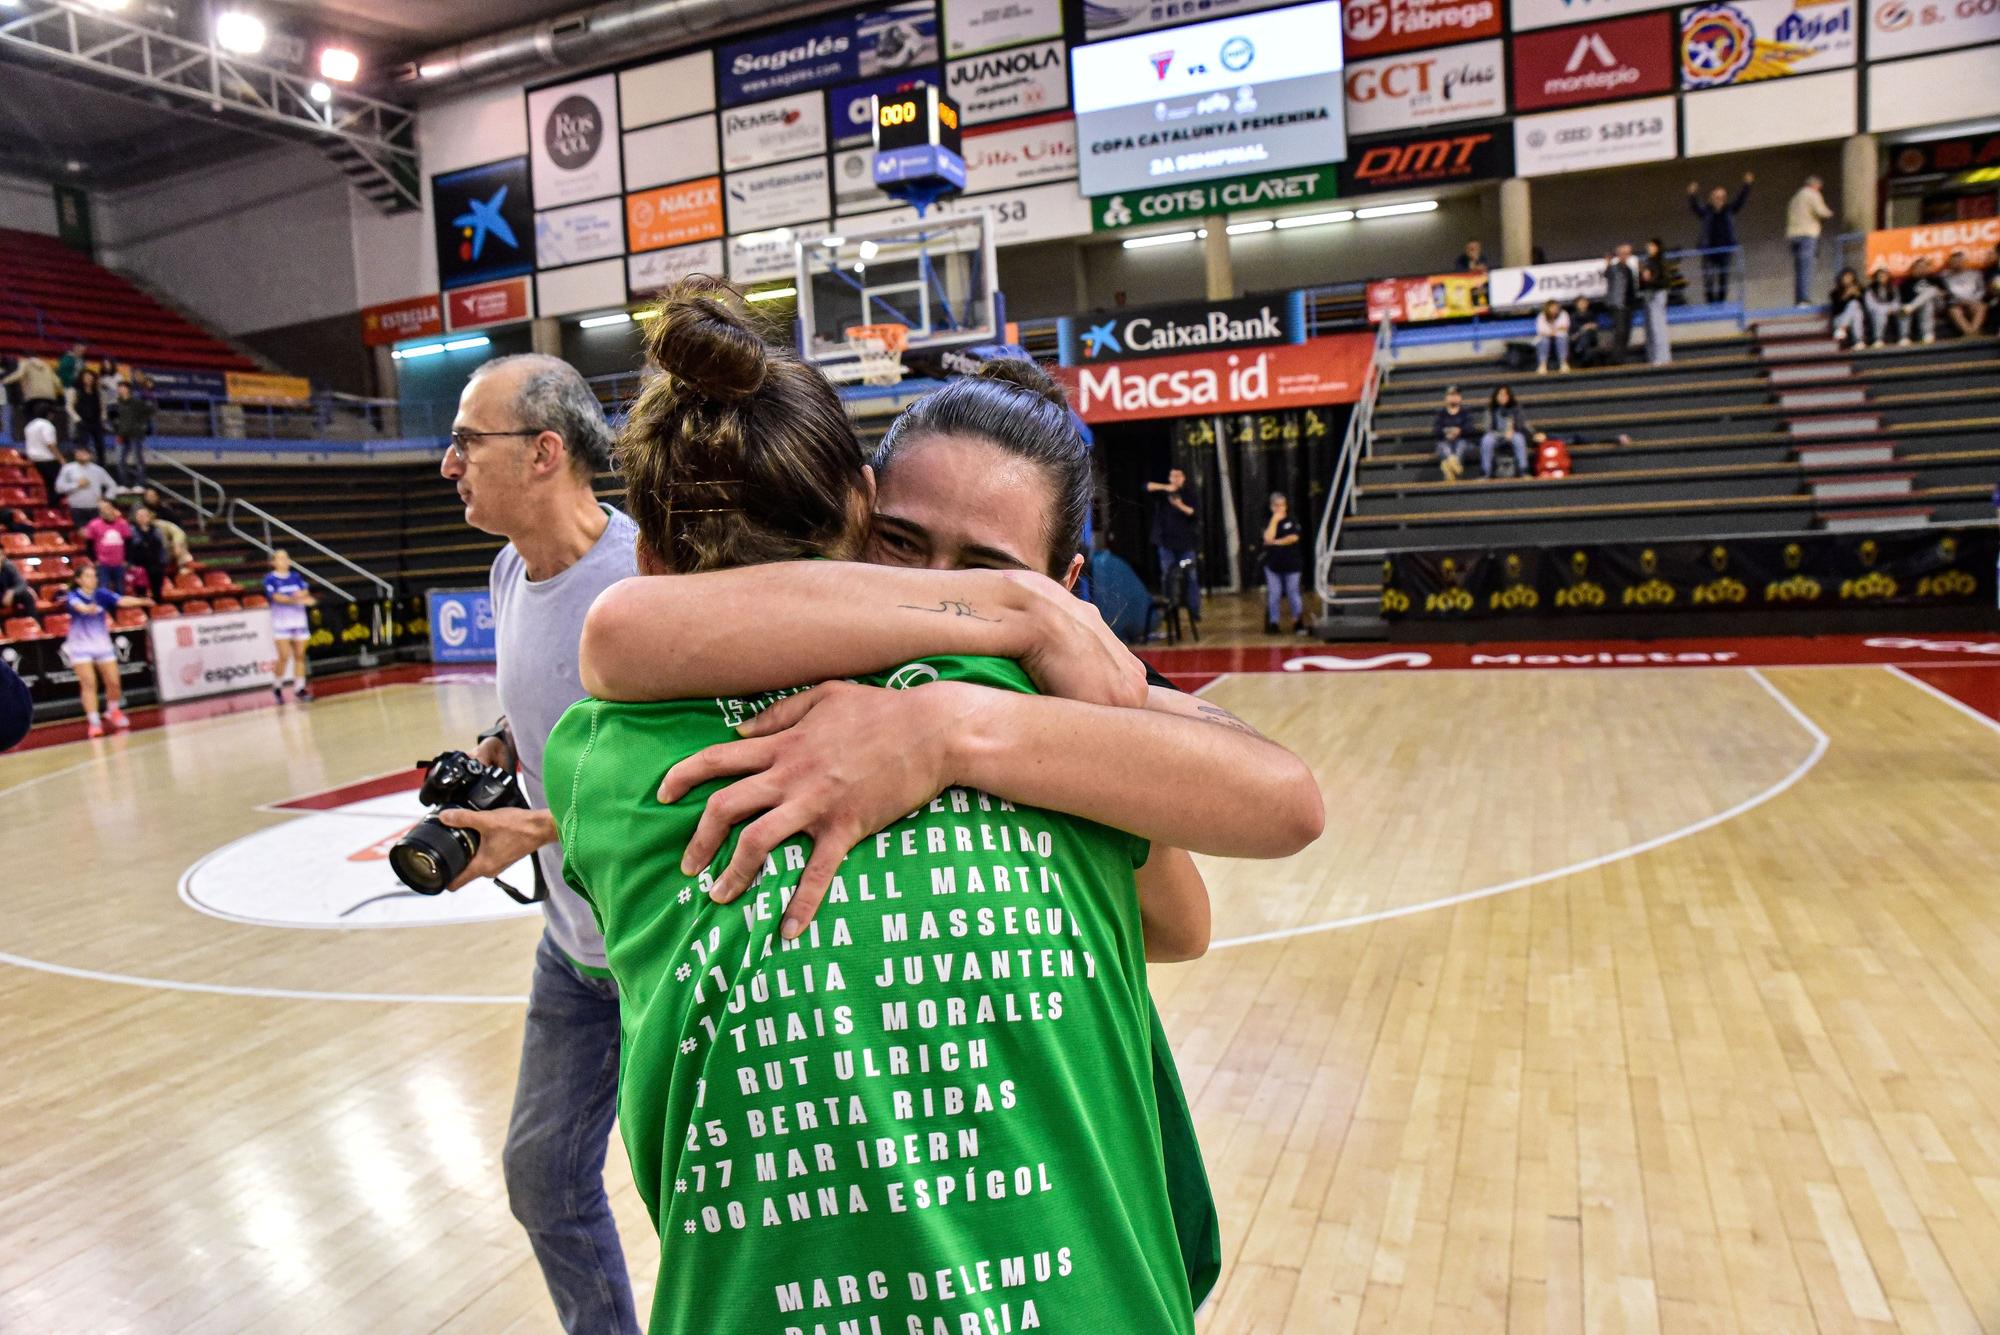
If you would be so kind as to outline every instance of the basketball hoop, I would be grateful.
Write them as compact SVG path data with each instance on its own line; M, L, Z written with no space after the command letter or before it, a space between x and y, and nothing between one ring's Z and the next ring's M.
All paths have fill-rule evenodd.
M859 379L865 384L882 387L898 385L904 376L903 355L908 347L909 327L898 322L849 326L844 331L848 348L856 355L860 368Z

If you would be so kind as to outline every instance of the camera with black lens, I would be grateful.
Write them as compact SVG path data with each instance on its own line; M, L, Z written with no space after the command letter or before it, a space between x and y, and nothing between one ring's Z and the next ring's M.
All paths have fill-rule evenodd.
M513 773L502 767L485 765L463 751L449 751L417 764L426 771L418 797L431 812L390 849L388 859L393 872L410 890L427 895L439 894L462 874L476 854L481 840L477 830L449 827L437 819L440 812L453 808L480 811L529 806Z

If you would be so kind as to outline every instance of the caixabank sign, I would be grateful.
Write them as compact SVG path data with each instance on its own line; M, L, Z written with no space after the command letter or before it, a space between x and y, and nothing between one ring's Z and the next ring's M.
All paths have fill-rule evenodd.
M1295 291L1281 296L1130 309L1112 314L1062 318L1058 323L1060 363L1065 366L1240 348L1302 343L1307 335L1303 291Z

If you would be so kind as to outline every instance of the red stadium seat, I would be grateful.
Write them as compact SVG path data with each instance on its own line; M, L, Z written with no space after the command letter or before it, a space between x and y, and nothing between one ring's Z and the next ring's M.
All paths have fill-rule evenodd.
M71 617L65 613L55 613L44 617L42 623L45 638L61 638L66 636L70 627Z
M245 595L241 602L245 609L260 609L269 606L268 600L264 596L256 594Z
M37 609L44 612L58 610L63 606L70 588L66 583L56 582L41 586L37 591Z
M137 607L119 609L113 616L112 625L118 629L132 629L144 627L148 619L146 609Z
M190 599L182 604L182 611L188 615L206 615L214 610L208 601L202 599Z
M75 574L75 565L69 556L38 554L33 563L24 567L24 574L30 584L73 581Z
M47 529L41 529L33 536L32 543L38 551L47 551L62 552L70 550L72 545L64 534L58 531Z
M11 447L0 447L0 463L13 464L21 464L26 462L24 454L18 450Z
M207 590L234 590L240 587L232 577L225 572L217 570L208 572L205 577L204 586Z
M234 597L223 597L214 600L213 611L217 613L234 613L243 610L241 602Z
M30 551L34 545L34 540L28 535L11 532L0 536L0 551L10 556Z
M172 603L160 603L151 609L152 619L165 619L176 618L181 615L180 607Z
M0 628L0 639L15 641L37 640L44 637L41 625L33 617L18 616L8 618Z
M63 510L50 506L44 506L31 516L31 522L39 529L67 529L72 523L71 516Z

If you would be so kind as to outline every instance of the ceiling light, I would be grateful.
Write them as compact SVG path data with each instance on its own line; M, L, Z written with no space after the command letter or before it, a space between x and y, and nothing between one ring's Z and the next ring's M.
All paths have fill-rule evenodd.
M1189 230L1132 238L1122 242L1123 249L1131 250L1150 248L1191 242L1205 236L1205 229L1200 230Z
M661 313L658 307L649 307L632 313L632 320L637 321L648 321L658 318Z
M453 352L488 347L491 341L489 336L479 335L445 342L442 346L444 352Z
M1277 230L1287 230L1353 221L1356 215L1351 210L1337 210L1329 212L1310 214L1278 219L1275 224Z
M864 262L874 259L879 252L880 248L876 242L871 240L863 240L858 247L859 256Z
M1272 230L1275 226L1275 222L1268 220L1231 224L1226 229L1228 235L1232 236L1253 234Z
M231 10L219 14L215 21L215 42L224 50L243 55L255 55L263 50L267 35L265 26L261 19L245 11Z
M446 351L445 343L440 342L417 345L412 347L392 350L392 360L407 360L439 355Z
M321 77L332 82L345 83L354 81L358 75L360 60L359 55L348 49L337 47L326 47L320 53L319 70Z
M84 164L80 161L75 159L71 159L65 162L65 169L71 173L78 173L83 170Z
M746 294L745 299L750 302L765 302L781 300L796 297L797 293L796 286L787 286L766 289Z
M628 324L631 320L631 316L625 312L616 313L586 318L579 321L579 327L583 329L590 329Z
M829 248L837 248L844 244L844 237L837 235L830 235L820 239L819 244L824 247Z
M308 90L309 97L315 102L323 105L330 103L332 96L332 89L325 81L315 81L310 86Z
M1423 200L1414 202L1371 207L1358 210L1354 216L1362 220L1424 213L1435 211L1439 206L1436 200Z

